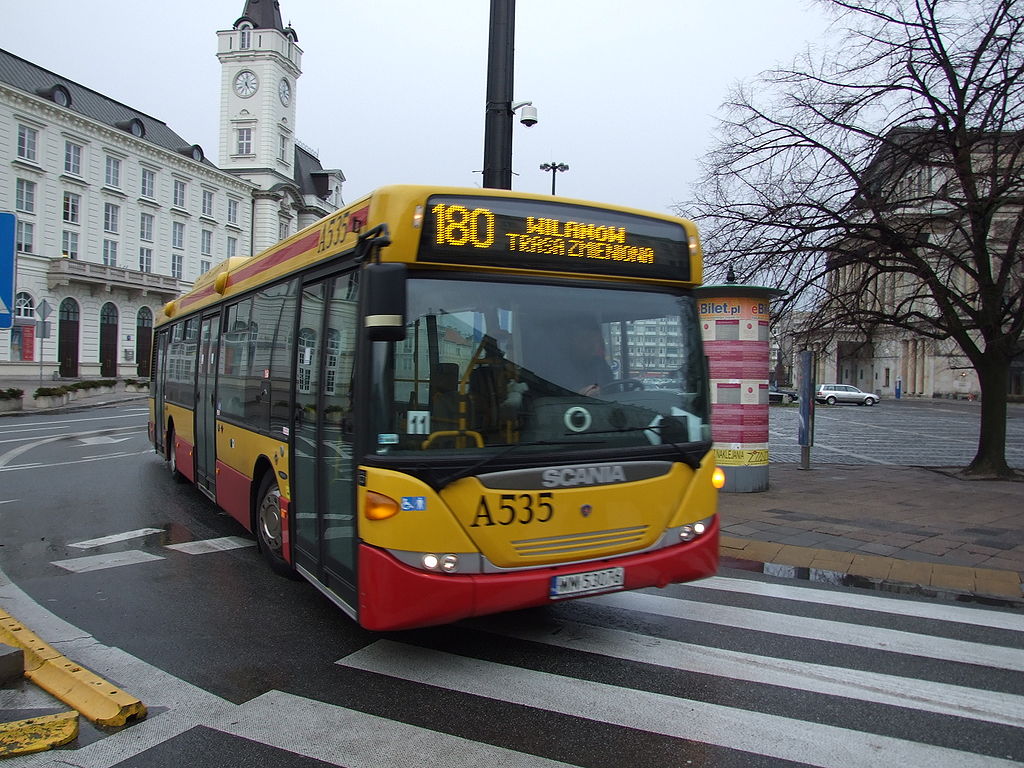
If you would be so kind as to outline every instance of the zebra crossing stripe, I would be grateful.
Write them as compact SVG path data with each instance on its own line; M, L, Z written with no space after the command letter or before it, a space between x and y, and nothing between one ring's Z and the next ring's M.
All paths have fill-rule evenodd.
M688 583L685 588L709 589L791 600L809 603L895 614L905 616L956 622L980 626L1024 632L1024 616L991 610L936 603L905 600L845 591L837 591L817 589L744 579L716 576L702 580Z
M1024 650L976 643L908 632L758 610L691 601L637 592L590 596L587 601L613 608L655 614L659 616L769 633L794 638L801 638L929 658L998 668L1018 672L1024 671Z
M89 549L141 537L155 533L161 533L163 529L149 528L135 530L70 544L67 546L83 549Z
M460 737L301 697L275 690L250 700L212 725L218 730L329 763L343 765L347 768L422 768L426 765L483 766L490 768L566 768L564 763Z
M942 714L1024 728L1024 697L1000 692L991 692L961 686L758 655L570 622L561 622L552 630L530 630L511 624L490 630L485 621L472 623L471 627L531 642L689 672L718 676L726 679L771 685Z
M176 550L191 555L196 555L255 546L254 540L236 536L229 536L214 539L200 540L171 545L166 545L166 549Z
M341 665L409 681L600 722L824 768L877 768L881 755L887 764L903 766L956 766L960 768L1019 768L1019 763L963 751L780 716L513 667L385 640L380 640L336 662Z
M71 572L80 573L117 567L164 559L160 556L137 550L129 550L121 552L82 557L50 562L54 565Z

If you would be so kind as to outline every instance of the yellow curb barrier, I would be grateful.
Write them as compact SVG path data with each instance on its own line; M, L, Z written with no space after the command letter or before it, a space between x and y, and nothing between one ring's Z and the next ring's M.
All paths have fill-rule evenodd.
M4 611L0 609L0 640L23 649L24 657L25 677L99 726L115 727L125 725L129 720L142 719L146 716L146 707L140 700L121 690L61 654Z
M74 711L43 716L7 723L0 723L0 757L4 757L39 752L66 744L75 739L78 734L78 713Z

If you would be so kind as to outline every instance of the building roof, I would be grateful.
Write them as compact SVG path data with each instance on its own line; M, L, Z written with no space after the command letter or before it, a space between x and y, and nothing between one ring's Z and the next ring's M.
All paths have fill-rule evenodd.
M339 170L323 169L319 160L314 154L295 142L294 147L294 179L302 195L314 195L325 200L331 194L330 178L331 174L338 174L344 182L344 174Z
M247 21L252 24L254 29L274 29L290 36L297 42L298 38L291 26L284 28L278 0L247 0L241 17L234 23L236 30L242 22Z
M198 145L192 144L172 130L166 123L23 59L0 48L0 82L38 97L50 100L62 107L90 119L123 131L141 140L200 161L209 166L213 166L203 153L197 158L194 153Z

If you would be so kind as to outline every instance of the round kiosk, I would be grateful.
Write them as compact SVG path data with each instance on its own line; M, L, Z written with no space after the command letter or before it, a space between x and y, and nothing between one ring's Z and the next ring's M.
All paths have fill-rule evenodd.
M769 304L773 297L784 295L786 291L765 287L728 283L703 286L696 290L705 351L709 365L713 437L718 464L725 472L724 492L758 492L769 488L768 426L769 422Z

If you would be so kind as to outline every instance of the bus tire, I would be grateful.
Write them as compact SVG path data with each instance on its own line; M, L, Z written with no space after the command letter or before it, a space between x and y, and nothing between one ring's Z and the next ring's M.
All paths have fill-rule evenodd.
M185 477L178 468L175 448L175 444L173 427L169 427L167 434L167 442L166 453L167 463L172 479L176 482L180 483L185 481Z
M282 553L283 543L280 507L280 492L273 473L266 471L261 481L256 499L255 522L254 526L259 548L263 557L274 572L280 575L293 576L295 572L291 565L285 560Z

